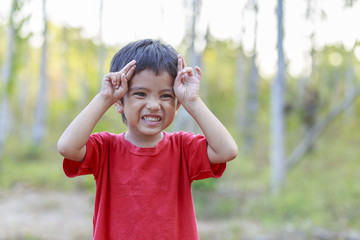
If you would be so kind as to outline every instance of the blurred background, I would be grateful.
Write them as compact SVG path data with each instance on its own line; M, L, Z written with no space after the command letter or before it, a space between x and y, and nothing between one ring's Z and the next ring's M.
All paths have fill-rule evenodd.
M223 177L217 180L211 179L194 183L193 192L201 239L275 239L360 239L360 169L359 165L360 147L359 101L360 87L360 32L357 25L360 19L360 4L355 0L299 0L295 1L273 0L151 0L116 1L112 0L0 0L0 239L91 239L94 184L92 176L69 179L63 175L62 160L56 149L57 140L67 126L97 93L100 89L102 76L107 73L112 56L126 43L145 38L160 39L170 44L186 57L188 65L201 67L203 71L201 95L209 107L231 132L238 144L240 153L236 160L230 162ZM102 118L94 131L122 132L127 130L115 110L111 108ZM169 131L183 130L201 132L181 108Z

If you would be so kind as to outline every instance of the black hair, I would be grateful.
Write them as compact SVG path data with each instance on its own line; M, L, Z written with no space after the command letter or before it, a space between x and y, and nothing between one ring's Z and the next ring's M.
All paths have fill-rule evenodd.
M136 67L133 76L142 71L146 69L151 69L157 76L163 72L167 72L174 80L177 75L178 53L173 47L158 40L146 39L130 43L121 49L116 53L112 59L110 67L110 72L117 72L122 70L131 60L136 60ZM124 113L122 113L122 119L125 124L127 124L127 120ZM124 99L121 99L122 104Z
M121 70L128 63L133 60L136 60L136 68L133 76L142 71L146 69L150 69L157 75L163 72L167 72L174 80L176 78L177 72L178 54L176 50L171 46L164 43L158 40L144 39L129 44L124 47L117 52L112 59L110 68L110 72L116 72Z

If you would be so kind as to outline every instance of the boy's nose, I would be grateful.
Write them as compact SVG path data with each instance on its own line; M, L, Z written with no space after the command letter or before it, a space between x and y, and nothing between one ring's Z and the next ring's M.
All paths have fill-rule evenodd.
M160 104L158 100L154 99L149 99L147 102L147 109L151 110L152 111L156 111L160 109Z

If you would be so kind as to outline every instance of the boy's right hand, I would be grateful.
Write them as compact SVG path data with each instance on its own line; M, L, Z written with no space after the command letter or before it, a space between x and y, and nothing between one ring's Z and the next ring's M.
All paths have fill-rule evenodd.
M128 82L131 78L135 70L136 66L136 62L137 61L133 60L127 64L121 71L117 72L111 72L107 74L103 77L101 94L104 98L104 99L112 104L114 103L123 97L126 93L128 89Z
M107 73L103 78L102 85L102 89L86 107L72 122L64 132L57 143L58 151L66 158L76 161L83 161L86 153L86 144L95 126L99 120L111 105L113 104L124 96L128 90L128 82L134 74L136 66L136 61L134 60L126 65L123 69L118 72ZM99 103L99 96L101 100Z

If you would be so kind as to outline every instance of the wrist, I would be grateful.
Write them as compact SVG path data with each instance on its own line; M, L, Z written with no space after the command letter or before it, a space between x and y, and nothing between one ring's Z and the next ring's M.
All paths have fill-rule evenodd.
M102 107L107 109L111 107L114 103L112 99L107 98L104 94L100 93L99 93L94 97L93 101L97 102L100 105L98 106L102 106Z
M198 97L194 99L193 100L182 103L183 106L187 111L188 112L192 115L192 113L196 113L198 109L202 107L204 104L200 97Z

